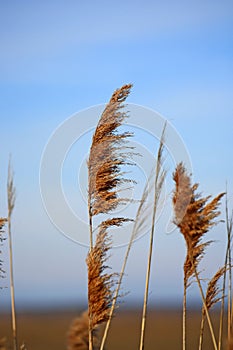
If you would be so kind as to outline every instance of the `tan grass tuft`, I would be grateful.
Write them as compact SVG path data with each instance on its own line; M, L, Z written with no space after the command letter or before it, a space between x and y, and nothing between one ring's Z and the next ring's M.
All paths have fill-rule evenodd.
M108 238L106 221L104 225L100 225L99 231L97 235L96 242L93 248L89 253L87 257L88 275L88 290L89 310L89 314L91 323L90 325L91 331L98 325L108 320L109 314L110 309L113 298L113 293L112 289L113 283L113 278L114 274L105 273L106 268L105 263L108 257L107 254L110 248L111 242L109 238ZM119 224L117 221L117 225Z
M207 203L211 196L205 197L201 197L200 193L196 193L198 186L198 184L191 185L191 180L184 166L181 162L177 167L173 176L176 187L173 196L173 201L175 217L175 223L179 228L185 239L187 248L187 254L184 268L185 278L188 280L194 273L194 267L196 267L203 255L206 247L209 243L200 243L204 235L216 222L214 221L220 213L217 209L224 194L223 192L217 196L211 201Z
M222 297L218 297L218 296L221 291L219 288L218 284L219 280L224 274L226 270L226 269L225 265L224 267L220 268L210 281L209 281L206 294L206 304L208 309L210 309L212 307L222 299ZM202 312L205 314L205 310L204 307Z
M72 323L68 332L67 343L67 350L88 350L89 346L89 322L88 311L84 311L81 316L75 319ZM96 329L93 332L93 350L97 350L99 345L98 332Z
M218 283L220 278L225 274L226 270L226 266L220 268L210 281L209 281L206 293L205 302L205 307L203 304L202 311L202 315L200 331L199 346L199 350L203 349L202 348L204 331L204 327L206 314L206 310L210 310L213 306L224 298L224 296L223 295L219 296L222 290L219 288Z
M125 142L128 137L132 136L132 134L127 132L123 133L118 133L117 130L120 127L127 116L127 113L121 111L124 106L123 103L129 94L132 85L128 84L123 86L114 92L101 117L94 134L92 142L88 164L89 176L89 188L88 192L89 198L89 211L92 216L101 213L108 213L116 208L118 204L124 202L125 200L119 198L118 195L117 186L126 180L122 178L120 167L128 163L125 158L125 152L119 153L120 150L124 148Z

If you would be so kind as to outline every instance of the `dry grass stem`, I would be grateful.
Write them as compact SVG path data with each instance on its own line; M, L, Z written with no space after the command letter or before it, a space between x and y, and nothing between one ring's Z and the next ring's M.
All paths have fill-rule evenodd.
M12 215L15 204L15 192L16 194L14 183L14 177L12 169L10 160L9 159L8 172L7 187L8 209L8 219L7 217L8 225L9 249L10 271L10 279L11 301L11 308L12 324L13 350L17 350L17 333L16 322L15 301L15 290L14 286L13 269L13 261L12 240L12 234L11 225Z
M228 300L227 315L228 335L228 342L230 342L230 340L232 333L233 310L232 303L233 303L232 296L232 264L231 249L232 239L233 219L233 210L230 216L229 214L228 203L228 199L226 196L226 202L225 206L226 218L227 239L228 243L227 248L227 263L226 265L229 270L228 287Z
M228 350L233 350L233 332L231 332L230 337L228 340Z
M226 189L225 213L226 215L226 225L227 239L227 243L224 267L225 265L225 270L223 278L222 292L221 307L220 316L219 333L219 337L218 350L220 350L222 345L223 322L225 305L225 293L226 287L227 271L229 271L228 285L227 300L227 323L228 343L229 343L232 336L231 328L232 320L232 305L231 307L232 299L232 276L231 253L232 234L233 216L233 212L229 218L228 200L227 191Z
M146 326L147 308L148 298L149 284L151 267L151 263L154 237L156 216L160 198L161 193L165 178L167 172L163 168L163 163L164 139L165 135L166 123L165 124L162 133L159 147L156 160L155 176L154 183L154 197L152 217L149 248L148 259L146 276L143 308L141 326L141 331L139 349L142 350L144 349L145 333Z

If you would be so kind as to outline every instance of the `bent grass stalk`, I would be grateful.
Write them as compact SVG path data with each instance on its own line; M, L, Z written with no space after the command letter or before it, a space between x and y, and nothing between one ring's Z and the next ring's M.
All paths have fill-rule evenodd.
M128 246L125 255L121 270L118 281L117 282L117 288L116 288L114 296L109 315L109 318L107 322L105 327L104 332L101 343L100 350L103 350L107 337L110 326L113 316L119 294L127 263L131 248L134 241L137 237L143 228L146 219L145 215L148 208L147 205L148 205L147 201L149 190L149 183L150 181L148 180L144 188L137 212L132 232Z
M149 285L151 266L152 253L153 249L153 245L155 226L155 222L157 211L158 204L160 197L166 174L166 171L162 169L163 163L164 138L166 123L163 129L161 138L158 152L156 162L155 178L154 187L154 197L153 210L151 228L150 237L149 250L147 267L145 287L143 307L141 326L141 331L139 349L142 350L144 349L145 334L146 322L147 311L148 295Z

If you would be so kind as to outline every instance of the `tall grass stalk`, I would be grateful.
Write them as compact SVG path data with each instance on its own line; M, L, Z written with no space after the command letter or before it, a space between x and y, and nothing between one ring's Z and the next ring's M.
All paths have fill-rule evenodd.
M228 343L230 343L232 329L233 313L233 307L232 302L233 304L232 295L232 266L231 247L232 239L233 219L233 210L230 216L229 213L228 202L228 198L226 198L225 211L226 219L227 239L228 243L227 252L227 266L229 270L228 287L228 291L227 296L228 294L227 319L227 325Z
M231 253L232 231L233 219L233 214L229 218L228 200L227 189L226 192L225 211L226 221L227 243L225 258L224 267L225 265L225 270L223 278L221 305L220 315L219 332L218 350L220 350L222 345L223 322L225 305L225 296L226 286L227 270L228 272L229 279L227 298L227 332L228 344L230 341L231 335L232 313L232 309L231 305L232 301L232 281L231 283L232 278L232 274Z
M154 189L154 197L153 210L151 227L150 236L149 250L147 266L144 297L142 317L141 326L141 331L139 349L142 350L144 349L145 335L146 323L147 311L148 295L150 275L151 269L151 265L153 246L155 227L155 223L158 205L160 197L166 174L166 172L163 168L163 157L164 143L164 139L166 124L163 129L159 147L157 155L156 164L155 174Z
M108 214L117 208L119 204L124 204L129 200L119 197L119 185L126 182L131 182L130 178L126 180L120 167L133 164L128 160L132 153L132 147L126 146L127 139L133 135L128 132L120 133L118 129L128 116L123 110L124 104L123 104L130 92L132 85L128 84L123 86L115 91L101 116L93 136L88 163L88 203L90 238L90 248L87 259L88 273L88 303L89 325L89 350L93 350L93 332L96 326L108 320L111 306L113 302L113 295L111 291L112 283L112 275L104 274L105 265L103 265L107 258L106 253L111 248L111 244L109 240L108 230L113 226L119 226L129 219L120 217L109 219L104 221L100 224L95 244L93 234L93 219L96 215L103 214Z
M184 277L183 294L183 304L182 321L182 349L185 350L186 348L186 319L187 301L187 282L185 281L185 277Z
M225 297L226 283L227 273L227 269L225 269L224 276L223 275L222 292L221 302L220 313L219 329L218 342L218 350L221 350L222 345L223 329L224 314L225 304ZM228 248L229 241L227 244L227 248L226 253L224 265L226 268L228 265L228 252L229 246Z
M11 160L9 160L8 169L7 189L8 207L8 215L7 219L8 223L8 228L9 246L9 250L10 272L10 280L11 302L11 311L12 325L13 347L14 350L17 350L17 328L16 321L15 300L15 290L14 286L13 267L13 261L12 240L12 215L15 204L15 192L16 194L14 183L14 177L13 172L11 166Z

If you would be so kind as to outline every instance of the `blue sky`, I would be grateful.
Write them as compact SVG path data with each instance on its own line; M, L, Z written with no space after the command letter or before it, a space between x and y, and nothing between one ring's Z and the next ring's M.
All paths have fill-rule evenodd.
M16 292L17 302L41 304L76 302L85 299L86 284L85 258L87 250L67 239L56 230L45 213L41 199L39 185L39 168L43 150L50 136L59 124L78 111L107 101L115 89L130 81L134 86L128 102L142 105L157 111L171 122L181 136L188 150L192 163L194 180L200 183L200 189L207 193L216 194L224 189L228 180L230 201L232 205L233 183L232 147L233 113L232 101L233 95L233 6L231 1L120 1L116 2L46 1L35 2L23 1L0 2L0 99L1 133L0 171L1 215L6 213L5 187L8 157L12 154L17 192L17 203L14 215L14 249ZM154 268L151 286L151 301L162 300L180 301L182 290L182 263L185 252L183 238L177 232L171 235L159 233L154 258ZM126 300L142 300L145 265L142 258L148 244L145 237L135 243L128 269L125 289L131 291ZM217 269L222 262L219 252L224 248L224 242L217 238L219 242L210 252L216 259ZM119 271L123 249L117 249L112 261ZM2 290L4 303L9 303L9 290ZM224 225L217 229L224 232Z

